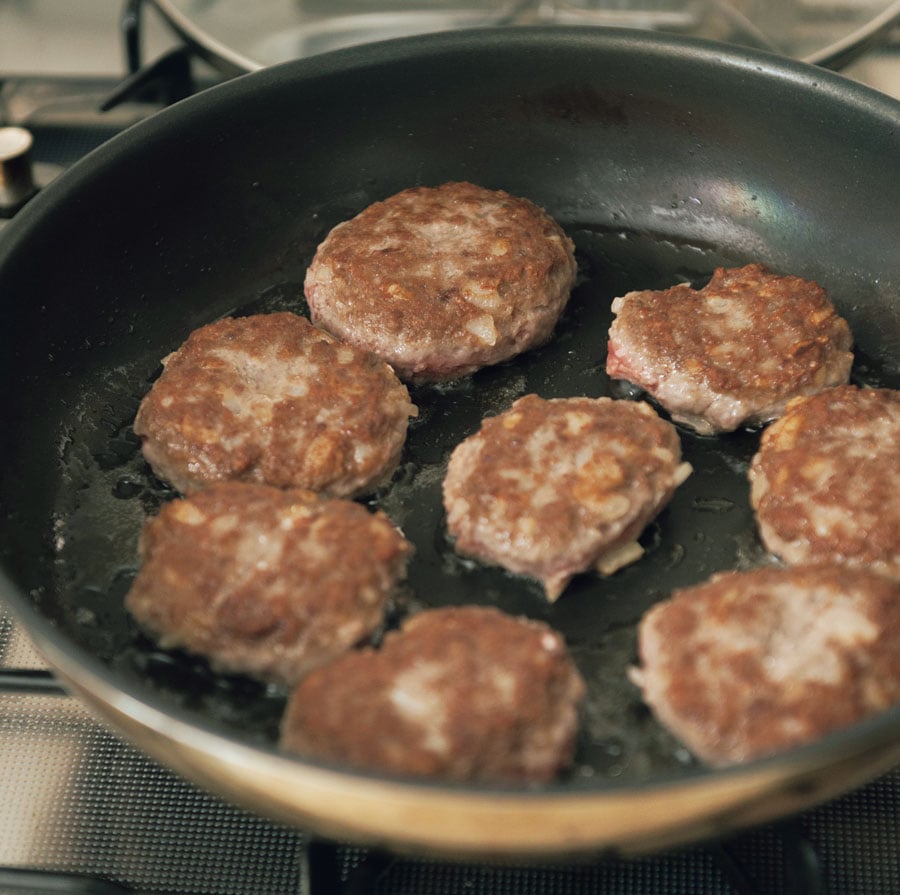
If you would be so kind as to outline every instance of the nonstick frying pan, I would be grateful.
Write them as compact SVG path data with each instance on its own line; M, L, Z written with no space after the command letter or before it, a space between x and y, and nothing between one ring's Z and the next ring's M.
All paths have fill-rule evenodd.
M451 447L520 395L619 394L603 374L610 299L629 289L704 282L715 266L755 262L822 282L856 333L855 382L894 387L900 382L900 104L836 75L755 51L631 31L554 28L465 32L414 38L325 55L247 75L185 101L120 135L82 161L25 208L0 238L0 300L4 418L0 480L3 595L70 688L137 745L200 784L269 816L330 836L441 855L539 856L608 851L633 854L732 830L802 809L869 779L900 761L900 710L787 754L718 772L697 764L652 718L624 673L635 658L635 624L645 609L677 586L695 583L717 570L766 563L747 502L746 469L759 435L748 431L709 439L682 431L683 452L696 471L644 536L645 558L607 580L581 575L552 607L536 585L455 557L444 530L439 483ZM401 188L456 179L509 190L546 206L575 239L581 278L550 345L449 387L414 390L421 412L394 483L370 502L388 512L417 545L407 591L396 601L389 624L422 607L475 601L543 619L564 633L590 687L575 768L552 787L516 789L391 778L278 754L275 741L284 694L238 677L215 676L198 658L159 650L127 618L121 603L136 569L136 538L144 519L174 494L145 467L129 424L158 370L160 360L194 328L225 314L304 308L300 284L314 249L332 225Z

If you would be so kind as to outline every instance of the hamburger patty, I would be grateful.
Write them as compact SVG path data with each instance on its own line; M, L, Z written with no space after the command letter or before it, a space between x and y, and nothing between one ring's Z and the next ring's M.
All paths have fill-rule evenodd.
M406 437L408 417L417 414L406 389L384 362L312 326L305 318L286 312L224 319L195 330L178 350L163 359L164 371L140 405L133 429L141 437L144 456L156 474L186 494L220 480L243 480L279 486L307 488L331 496L352 496L371 491L390 476L398 462Z
M795 747L850 725L900 703L900 583L875 573L834 565L820 565L721 573L702 585L683 589L648 611L639 625L640 669L633 670L633 677L656 716L696 755L713 766L735 764Z
M750 465L751 499L764 545L789 563L833 561L876 570L900 580L900 392L886 389L862 389L852 386L842 386L790 402L783 417L764 431L759 448Z
M126 598L126 607L163 648L181 648L206 657L218 671L247 674L268 681L293 685L305 673L357 644L381 626L386 603L405 574L410 545L385 516L343 499L322 499L312 492L228 481L209 487L189 498L170 501L145 525L138 545L142 566Z
M510 616L492 608L470 606L428 610L409 618L400 631L388 633L381 650L366 649L345 655L308 675L293 691L282 723L282 746L289 751L364 768L447 779L511 782L549 781L572 761L578 722L578 707L587 689L567 653L563 639L543 623Z
M484 420L479 431L454 448L442 488L448 528L457 551L541 580L549 600L556 599L574 575L593 566L604 575L637 559L643 553L636 540L650 520L655 517L692 469L681 461L681 445L674 426L660 419L647 403L581 397L546 400L531 394L516 401L507 412Z
M758 263L735 269L716 269L708 285L698 291L684 284L662 291L634 291L613 300L612 309L617 316L610 329L606 370L610 377L629 381L652 395L674 420L705 434L735 430L738 426L760 424L779 417L788 399L847 382L852 362L850 330L845 320L838 316L821 286L794 276L777 276Z
M388 361L402 378L419 381L452 379L504 360L548 340L567 301L577 273L572 244L557 223L531 201L466 183L450 183L435 187L414 187L371 205L354 218L336 226L319 247L306 275L305 290L313 321L347 341L365 348Z

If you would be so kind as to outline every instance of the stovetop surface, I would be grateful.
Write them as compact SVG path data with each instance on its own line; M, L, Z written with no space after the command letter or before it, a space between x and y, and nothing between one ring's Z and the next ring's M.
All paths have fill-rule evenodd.
M186 895L363 892L420 895L577 895L581 893L718 895L722 893L861 893L875 895L900 892L900 769L847 796L796 818L727 840L637 860L611 860L542 866L455 864L384 855L334 843L325 843L234 807L182 780L121 740L93 718L75 698L16 684L12 674L0 691L0 895L24 892L163 893ZM126 72L116 4L105 0L62 5L54 0L20 0L0 5L0 124L25 124L33 129L39 178L47 180L123 128L163 105L166 97L131 97L103 115L96 108L117 88ZM844 73L900 98L900 40L866 53ZM0 678L7 669L38 670L45 666L20 628L0 613ZM142 47L150 61L179 46L179 40L150 16ZM201 86L219 74L198 66ZM26 868L58 875L22 876Z

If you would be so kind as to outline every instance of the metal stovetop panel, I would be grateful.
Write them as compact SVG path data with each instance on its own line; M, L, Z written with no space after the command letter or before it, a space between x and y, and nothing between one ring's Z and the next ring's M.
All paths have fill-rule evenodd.
M300 891L304 837L297 832L263 820L216 799L172 774L105 730L76 699L64 696L2 693L0 705L0 865L39 868L97 876L147 891L179 893L251 893L279 895ZM0 652L3 668L40 668L43 664L20 629L4 616L0 622Z

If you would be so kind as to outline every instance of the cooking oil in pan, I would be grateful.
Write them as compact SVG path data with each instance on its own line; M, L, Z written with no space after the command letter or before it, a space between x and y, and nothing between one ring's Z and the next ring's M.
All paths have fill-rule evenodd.
M578 395L635 398L638 394L609 381L604 371L611 298L635 288L664 288L679 281L701 286L715 266L740 264L752 259L724 258L711 249L679 245L637 234L571 227L582 274L550 344L451 384L411 389L421 415L411 426L402 462L391 483L365 503L387 513L415 545L407 585L390 610L387 625L395 625L408 613L432 606L479 602L546 621L565 636L589 687L571 786L595 786L604 781L636 781L701 771L677 742L657 724L626 675L636 660L636 625L644 611L676 588L698 583L719 569L752 567L770 561L758 538L748 498L747 470L760 433L746 430L710 438L680 428L684 457L695 469L668 506L642 535L643 558L604 580L592 574L578 575L556 603L548 604L538 583L458 556L446 532L440 489L450 451L488 416L505 410L517 397L533 392L548 398ZM160 358L178 345L158 345L154 357L116 375L102 375L85 394L79 425L66 433L56 530L56 583L63 605L60 620L80 644L114 668L120 676L149 688L168 703L189 711L199 724L216 726L264 747L274 748L285 693L244 678L214 674L201 658L161 650L139 630L124 610L123 599L137 570L137 541L142 523L176 494L152 474L142 457L130 424ZM299 281L274 285L247 301L237 301L233 313L307 312ZM855 381L878 385L878 365L865 358L854 371Z

